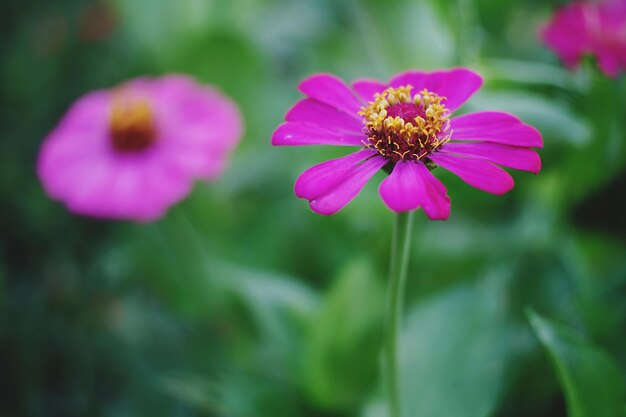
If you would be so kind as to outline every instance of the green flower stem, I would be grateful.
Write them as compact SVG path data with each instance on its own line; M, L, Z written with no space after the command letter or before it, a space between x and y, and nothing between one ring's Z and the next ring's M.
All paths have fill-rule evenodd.
M386 393L388 401L389 417L401 417L400 396L400 387L398 371L398 340L402 324L403 303L406 279L408 270L413 212L404 212L396 215L392 240L388 288L386 309L385 330L385 339L383 369L384 380L386 385Z

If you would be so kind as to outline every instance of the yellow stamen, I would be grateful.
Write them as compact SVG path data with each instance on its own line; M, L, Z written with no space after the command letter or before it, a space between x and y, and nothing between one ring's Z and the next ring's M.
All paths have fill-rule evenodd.
M109 126L113 147L117 150L123 152L134 152L144 150L154 143L156 139L156 131L154 122L152 109L148 100L140 98L130 98L120 95L113 99L109 121Z
M447 132L448 126L448 111L442 102L446 99L425 89L418 94L411 95L412 85L395 88L390 88L376 95L374 101L369 103L368 107L363 107L359 113L365 120L365 129L368 134L368 141L366 146L393 160L420 159L435 151L450 140L450 136Z

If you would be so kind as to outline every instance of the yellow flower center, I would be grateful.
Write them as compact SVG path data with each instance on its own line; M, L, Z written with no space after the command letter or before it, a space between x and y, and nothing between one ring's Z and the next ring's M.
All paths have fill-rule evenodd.
M412 85L389 89L375 96L375 100L365 107L358 113L365 118L365 131L368 136L368 140L364 142L365 146L377 152L395 163L401 160L419 160L423 159L449 141L447 109L441 102L446 99L424 89L419 94L411 95Z
M149 102L145 99L128 98L119 96L114 99L110 114L109 125L110 135L114 149L121 152L137 152L142 151L150 147L155 141L157 136L153 118L152 110Z

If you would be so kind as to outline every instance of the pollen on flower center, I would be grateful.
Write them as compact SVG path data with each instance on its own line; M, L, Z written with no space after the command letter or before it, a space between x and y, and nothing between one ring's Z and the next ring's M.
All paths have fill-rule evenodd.
M109 127L112 144L114 149L121 152L137 152L142 151L150 147L156 140L157 134L153 119L153 113L149 102L144 99L128 99L120 97L114 100L111 110L109 122Z
M423 159L449 141L447 109L441 102L446 99L425 89L418 94L411 95L412 85L395 88L389 88L376 96L374 101L369 103L369 107L364 107L359 114L365 118L365 132L368 136L368 140L364 142L365 146L376 151L380 154L395 163L401 160L418 160Z

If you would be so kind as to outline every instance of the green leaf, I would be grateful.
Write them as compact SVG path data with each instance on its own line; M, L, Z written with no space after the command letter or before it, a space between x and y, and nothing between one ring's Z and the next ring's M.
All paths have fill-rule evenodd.
M544 137L556 142L566 143L580 147L584 146L592 141L592 131L586 120L582 118L567 106L554 100L548 99L538 95L526 92L512 90L494 91L487 90L482 92L473 99L469 107L477 111L491 108L512 113L539 129Z
M505 386L506 368L510 354L509 335L507 327L505 304L501 300L505 300L503 277L499 274L492 279L488 279L471 286L462 286L436 296L417 306L409 316L401 344L400 361L402 408L404 417L484 417L492 415L498 404Z
M191 32L201 30L209 24L209 19L215 6L212 1L200 2L189 0L181 0L174 3L164 0L115 0L116 9L125 23L124 28L128 36L128 42L132 42L142 49L148 49L156 51L164 47L169 47ZM150 13L145 12L150 9Z
M573 87L574 81L571 76L571 73L561 66L535 61L529 61L513 59L491 59L487 62L490 73L490 82L499 81L519 83L526 86L535 85L549 85L565 89Z
M320 311L312 326L305 353L304 378L309 394L323 407L333 409L346 409L361 403L365 394L374 386L377 380L378 362L382 332L382 324L381 319L384 300L384 290L380 281L376 279L368 262L358 261L350 264L340 274L324 301Z
M535 334L547 350L551 358L566 398L570 417L613 417L624 416L626 401L626 386L619 368L612 358L605 352L592 344L580 335L565 326L547 320L531 310L527 310L527 314Z
M168 376L159 378L159 382L164 391L183 402L207 413L224 413L223 406L218 398L216 385L207 380L194 375L178 375L176 376Z
M300 329L305 328L310 318L316 310L318 302L318 295L312 288L292 277L234 266L224 264L215 269L221 271L222 276L232 295L241 300L249 311L258 329L267 339L272 341L274 350L281 346L290 348L295 338L294 333L300 336Z

